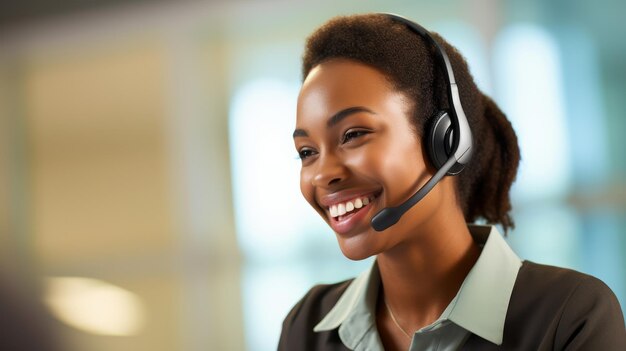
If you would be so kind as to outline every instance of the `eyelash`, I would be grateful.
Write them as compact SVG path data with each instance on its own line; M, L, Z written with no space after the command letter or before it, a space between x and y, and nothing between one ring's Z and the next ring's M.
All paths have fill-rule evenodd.
M364 135L369 133L368 131L362 130L348 130L344 135L341 140L342 144L345 143L346 143L355 138L357 138Z
M309 157L313 156L314 150L307 148L300 150L297 157L301 160L303 160Z
M357 138L364 135L369 133L369 131L363 130L348 130L343 136L340 143L344 144L351 141L352 139ZM297 156L300 160L304 160L314 155L315 151L309 148L304 148L299 151Z

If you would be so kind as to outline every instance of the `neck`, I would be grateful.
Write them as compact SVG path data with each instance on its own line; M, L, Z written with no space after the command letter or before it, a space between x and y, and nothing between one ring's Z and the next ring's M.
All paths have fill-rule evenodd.
M414 331L435 321L440 315L457 293L462 283L481 252L474 243L463 218L452 220L449 216L441 221L432 220L437 223L421 224L420 231L415 240L398 245L378 255L377 260L382 282L381 296L391 309L400 323L408 330Z

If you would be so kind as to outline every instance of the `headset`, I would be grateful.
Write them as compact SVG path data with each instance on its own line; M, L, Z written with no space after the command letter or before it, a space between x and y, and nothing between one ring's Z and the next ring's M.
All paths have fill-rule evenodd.
M438 59L445 65L444 75L446 80L449 103L449 110L442 110L435 114L427 134L424 139L427 144L427 151L431 161L437 170L435 174L413 195L403 203L396 207L387 207L378 212L371 220L371 226L377 231L383 231L399 221L401 216L428 194L431 189L446 175L455 175L461 172L471 158L472 150L472 134L468 122L461 104L459 93L450 62L444 48L430 35L428 31L418 24L399 15L384 13L388 18L405 25L412 31L419 35L435 47Z

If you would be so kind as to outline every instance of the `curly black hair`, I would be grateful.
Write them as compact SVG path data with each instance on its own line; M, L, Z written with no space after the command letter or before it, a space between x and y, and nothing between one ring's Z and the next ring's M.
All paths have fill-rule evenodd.
M394 89L405 94L413 103L411 117L417 136L422 137L431 119L439 110L449 109L444 68L436 56L435 47L403 24L383 14L366 14L335 17L319 28L307 39L302 64L303 79L316 66L328 60L339 58L350 59L374 67L384 74ZM511 208L509 191L516 176L520 158L520 154L516 135L509 121L493 100L481 92L476 85L465 60L460 53L439 35L431 32L436 41L445 49L451 63L458 87L462 104L473 134L473 158L458 176L456 182L457 195L467 223L482 218L491 223L500 223L505 231L515 226L510 214Z

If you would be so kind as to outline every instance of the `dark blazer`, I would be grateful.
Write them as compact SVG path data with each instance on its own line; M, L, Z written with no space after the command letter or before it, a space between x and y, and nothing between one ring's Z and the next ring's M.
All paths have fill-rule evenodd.
M506 316L504 329L503 344L498 346L472 333L460 350L613 350L626 351L626 332L623 315L618 300L610 289L599 279L572 270L537 264L524 260L515 283ZM334 305L349 285L351 280L335 284L315 286L295 305L284 321L278 350L348 350L340 340L337 329L320 333L313 332L314 326L321 321Z

